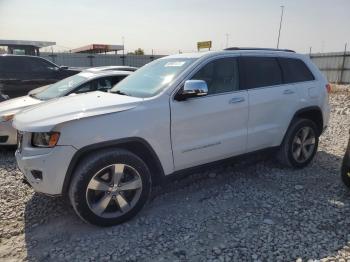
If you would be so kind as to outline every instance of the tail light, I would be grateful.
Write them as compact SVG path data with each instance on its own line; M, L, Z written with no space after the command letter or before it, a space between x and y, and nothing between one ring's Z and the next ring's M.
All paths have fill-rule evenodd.
M325 87L326 89L328 94L331 93L331 86L328 82L328 85L327 83Z

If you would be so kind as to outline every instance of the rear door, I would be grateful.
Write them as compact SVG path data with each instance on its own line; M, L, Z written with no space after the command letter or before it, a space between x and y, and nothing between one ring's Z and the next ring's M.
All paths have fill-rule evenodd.
M206 96L193 98L182 101L170 100L171 113L171 136L175 170L178 170L206 163L244 153L246 148L248 109L247 90L239 90L239 83L238 64L236 56L235 57L219 58L207 63L194 74L190 79L207 81L208 89L208 95Z
M248 138L247 143L247 151L249 152L273 146L278 146L281 142L292 117L296 110L298 98L296 92L295 85L291 84L284 84L283 79L282 70L277 57L266 55L262 56L256 55L252 56L248 55L243 55L240 59L240 69L242 80L242 84L247 91L248 89L249 103Z

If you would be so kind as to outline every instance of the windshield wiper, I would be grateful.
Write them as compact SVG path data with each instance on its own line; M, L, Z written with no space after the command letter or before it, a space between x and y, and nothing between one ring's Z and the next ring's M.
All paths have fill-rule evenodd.
M30 95L28 96L36 99L40 100L42 100L38 98L34 95L36 94L28 94Z
M115 90L117 91L113 91L110 93L116 93L116 94L128 96L127 94L119 90Z

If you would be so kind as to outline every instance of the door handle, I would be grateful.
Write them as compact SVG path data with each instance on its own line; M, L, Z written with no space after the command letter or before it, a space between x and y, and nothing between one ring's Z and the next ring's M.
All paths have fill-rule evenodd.
M283 94L289 95L287 94L294 94L295 92L293 91L295 90L287 89L283 91Z
M235 97L231 99L230 99L229 103L231 104L238 103L245 101L245 98L243 97Z

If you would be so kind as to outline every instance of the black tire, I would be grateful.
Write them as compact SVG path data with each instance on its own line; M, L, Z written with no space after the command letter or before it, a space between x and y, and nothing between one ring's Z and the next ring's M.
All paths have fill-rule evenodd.
M341 177L344 184L349 188L350 188L350 157L347 155L345 155L343 161L341 169Z
M277 157L280 163L286 166L296 168L302 168L308 165L313 159L317 151L319 139L319 131L316 124L312 121L308 119L297 118L293 120L293 121L289 127L281 145L278 152ZM313 131L315 141L313 149L310 156L309 156L303 161L298 161L293 155L292 148L293 142L297 134L305 127L309 128Z
M126 150L120 149L109 149L100 151L88 156L81 161L75 169L74 176L71 182L69 190L69 195L70 201L75 211L80 218L89 223L100 226L110 226L122 223L134 217L142 208L148 199L151 191L151 175L147 166L141 158L134 154ZM130 210L117 217L108 217L108 218L95 214L89 206L87 189L90 182L100 171L107 167L116 164L126 165L137 171L142 182L141 192L138 199ZM106 191L101 194L111 194Z

